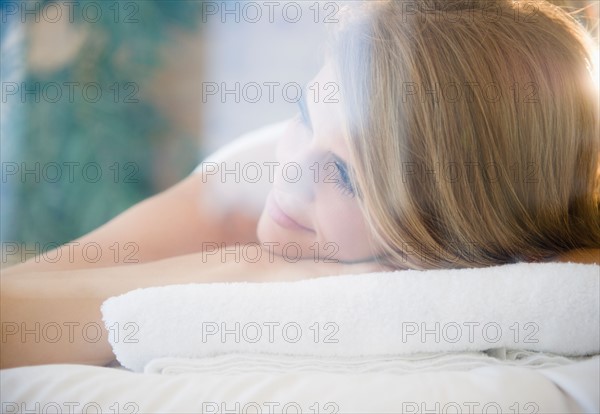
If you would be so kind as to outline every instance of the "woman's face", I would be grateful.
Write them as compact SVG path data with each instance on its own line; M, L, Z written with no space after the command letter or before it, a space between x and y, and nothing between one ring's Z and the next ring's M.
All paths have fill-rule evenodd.
M373 258L376 254L372 249L372 235L358 204L356 189L350 179L349 149L342 134L343 116L341 109L339 89L331 66L326 65L303 92L303 99L300 103L300 114L290 122L279 142L277 150L277 161L279 165L276 172L273 187L269 195L258 225L258 237L263 245L270 243L275 253L290 257L312 258L322 260L329 259L345 262L364 261Z

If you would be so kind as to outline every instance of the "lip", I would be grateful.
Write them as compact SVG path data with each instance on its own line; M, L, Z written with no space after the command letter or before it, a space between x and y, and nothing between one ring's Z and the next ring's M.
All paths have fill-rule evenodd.
M282 209L278 203L275 194L271 193L268 198L266 207L269 215L276 223L282 227L289 229L296 230L301 230L305 231L314 232L315 231L311 229L303 226L286 214Z

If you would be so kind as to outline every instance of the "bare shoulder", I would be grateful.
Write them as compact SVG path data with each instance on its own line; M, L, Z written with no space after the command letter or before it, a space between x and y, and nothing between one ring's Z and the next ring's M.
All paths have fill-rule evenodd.
M555 261L562 262L572 262L586 264L600 264L600 249L578 249L569 251L558 256Z

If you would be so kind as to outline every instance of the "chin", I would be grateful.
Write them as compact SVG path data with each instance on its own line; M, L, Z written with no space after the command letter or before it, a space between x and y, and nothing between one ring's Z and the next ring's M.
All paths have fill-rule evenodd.
M269 241L269 235L273 233L269 229L271 223L267 223L268 219L266 216L266 212L263 210L258 222L257 227L257 236L259 243L263 244Z
M276 255L281 256L288 257L291 262L315 256L314 252L306 245L306 241L296 240L293 234L274 223L267 213L263 212L259 220L257 227L257 237L262 248L266 249L272 252Z
M266 249L272 249L277 255L281 255L282 250L282 246L289 242L289 238L282 234L283 229L281 229L273 222L264 210L257 225L257 238L262 247ZM272 245L272 243L277 243L276 245Z

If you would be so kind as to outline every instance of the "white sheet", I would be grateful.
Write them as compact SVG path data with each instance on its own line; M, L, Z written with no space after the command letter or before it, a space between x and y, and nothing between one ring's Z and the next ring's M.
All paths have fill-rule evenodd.
M487 411L492 414L498 408L507 413L598 413L600 409L600 358L596 358L560 367L536 370L512 366L489 366L466 371L440 371L402 375L387 373L344 374L305 372L293 372L276 374L254 373L235 375L205 373L173 375L141 374L116 369L75 365L49 365L1 370L1 388L2 412L9 413L39 408L37 412L53 412L52 407L62 407L62 412L81 412L85 406L89 413L99 406L104 412L152 413L194 413L203 412L224 413L225 409L252 412L257 406L262 413L287 411L293 413L297 407L308 413L316 412L389 413L393 412L420 413L437 408L437 412L475 412Z
M144 373L176 374L189 373L216 373L232 375L251 373L267 373L276 374L294 372L303 372L347 374L377 373L404 374L444 371L466 371L476 368L494 366L514 366L535 369L541 369L569 365L589 358L567 358L563 356L528 351L508 350L503 348L480 352L436 353L404 355L344 358L330 358L304 357L285 355L253 354L228 354L205 358L160 358L150 361L145 367Z

